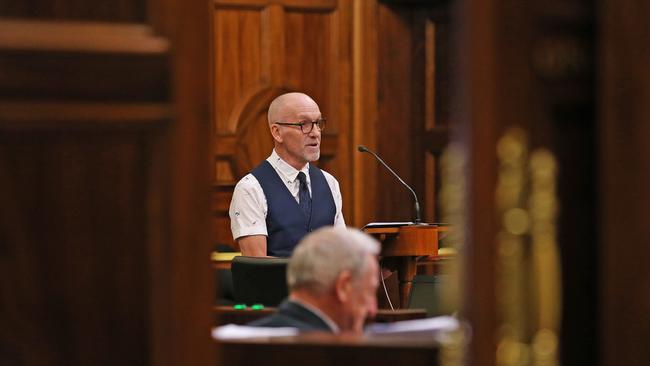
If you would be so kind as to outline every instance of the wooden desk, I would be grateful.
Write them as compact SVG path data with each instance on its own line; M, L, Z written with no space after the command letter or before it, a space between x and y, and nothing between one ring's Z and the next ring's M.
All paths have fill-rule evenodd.
M211 253L211 261L214 269L230 269L232 260L236 256L240 256L242 252L215 252L217 251Z
M292 337L264 338L240 340L216 341L218 365L253 365L276 366L302 365L306 364L310 366L353 365L393 366L397 365L420 366L433 366L438 365L439 344L430 338L400 337L377 337L337 335L318 333L313 333Z
M406 226L376 227L363 229L365 232L377 238L381 243L381 253L383 265L389 268L397 271L399 283L400 299L400 308L406 308L410 294L413 278L416 273L416 261L419 256L435 256L438 252L438 231L439 227L435 225L408 225Z

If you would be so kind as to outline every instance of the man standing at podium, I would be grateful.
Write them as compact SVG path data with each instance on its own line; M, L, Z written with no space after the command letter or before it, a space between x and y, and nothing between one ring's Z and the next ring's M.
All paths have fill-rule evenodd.
M321 133L325 125L325 119L315 101L304 93L286 93L271 101L268 112L268 121L271 134L274 140L274 149L269 157L239 181L234 190L229 212L233 237L238 243L244 256L267 256L290 257L296 244L308 233L322 226L346 226L342 213L342 200L338 182L333 176L310 163L318 160L320 156Z

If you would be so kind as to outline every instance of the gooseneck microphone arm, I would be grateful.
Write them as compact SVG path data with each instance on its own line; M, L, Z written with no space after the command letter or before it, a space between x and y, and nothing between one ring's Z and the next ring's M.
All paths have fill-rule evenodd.
M419 202L416 194L414 190L399 177L380 157L375 153L362 145L358 145L358 152L364 152L369 153L375 157L381 164L397 178L399 182L405 186L412 194L414 198L415 218L414 224L421 224L421 215Z

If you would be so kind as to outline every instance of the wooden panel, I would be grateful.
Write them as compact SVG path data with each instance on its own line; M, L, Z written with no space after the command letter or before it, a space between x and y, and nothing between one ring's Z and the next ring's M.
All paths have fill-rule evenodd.
M371 145L377 143L377 151L417 192L423 208L423 220L432 222L437 220L435 209L438 183L435 179L435 164L441 151L447 144L448 105L447 66L449 62L447 5L443 2L423 5L408 3L403 6L379 4L376 30L378 39L377 60L377 106L379 115L375 123L379 131ZM389 221L413 219L412 198L409 192L380 167L374 177L382 191L376 191L376 219ZM432 161L427 161L427 154L433 154Z
M592 2L580 2L587 10L584 17L566 16L564 1L552 1L540 6L521 6L521 2L505 0L492 3L472 2L461 10L456 57L459 61L455 78L459 88L453 116L460 125L456 136L467 150L468 172L467 206L466 280L464 312L473 324L473 339L497 340L473 343L469 349L470 365L493 365L507 362L502 356L515 349L529 349L535 354L539 338L532 332L543 322L541 314L561 306L562 324L558 333L554 324L547 324L549 339L559 340L559 348L551 348L546 356L565 364L598 364L596 337L597 332L596 257L598 241L594 234L598 223L594 216L596 196L594 134L596 127L594 116L592 50L593 24L588 11ZM556 203L560 206L557 235L549 234L549 244L556 240L560 253L561 269L558 273L547 267L535 274L535 258L529 258L536 248L525 241L511 246L513 252L507 254L506 227L496 215L499 200L496 189L508 179L504 161L517 155L503 153L506 146L523 147L523 154L543 147L558 163L558 175L551 184L557 184L557 194L548 196L544 203L550 206ZM549 280L547 291L560 294L563 302L544 307L536 296L515 300L533 286L536 280L517 283L519 277L508 271L517 266L524 277ZM496 144L511 126L518 126L528 134L516 144ZM535 187L527 187L523 177L523 189L515 200L530 198ZM561 274L562 286L550 280ZM509 329L511 339L503 335ZM518 345L508 343L517 338ZM509 282L512 287L508 290L504 284ZM529 235L536 235L533 227Z
M337 46L330 41L333 17L331 13L306 13L291 11L286 13L285 34L286 64L285 68L286 78L286 85L293 89L300 87L318 103L322 111L329 111L329 116L328 131L330 126L335 130L339 122L336 118L336 112L330 105L329 93L333 92L329 83L330 78L336 80L337 71L335 67L337 58ZM325 70L329 71L327 73L321 72Z
M599 180L598 195L602 197L599 217L601 225L599 231L602 247L600 253L600 319L602 323L599 344L602 365L612 366L622 364L648 364L650 360L647 346L650 341L650 268L646 260L650 257L650 238L647 231L650 226L650 191L650 145L647 140L650 135L650 72L647 67L650 62L650 50L646 46L650 37L650 29L647 20L650 15L649 2L636 0L616 1L601 2L599 13L603 16L599 31L602 35L599 58L602 89L599 93L600 107L599 155L602 159Z
M159 136L162 140L154 150L157 156L149 182L168 182L156 185L152 183L149 198L149 216L150 260L154 269L151 274L152 292L155 303L150 310L153 326L151 348L156 356L154 364L175 365L201 365L215 363L211 339L203 337L212 319L205 311L214 301L214 276L209 264L209 254L211 250L209 212L209 183L210 129L209 45L209 19L206 3L166 0L149 3L156 30L169 39L172 45L170 84L174 90L171 96L175 114L174 122ZM167 199L161 203L156 199L157 195Z
M158 54L168 50L168 43L166 39L154 36L150 27L139 24L115 24L95 22L73 22L35 21L4 19L0 21L0 44L4 50L46 50L62 52L70 52L91 53L95 52L108 53L131 53L142 54L151 53Z
M223 184L213 188L211 203L214 242L223 245L228 245L237 250L237 246L232 237L230 226L230 220L228 214L230 203L232 196L233 186Z
M63 128L84 129L108 128L133 129L147 129L159 124L167 122L172 116L171 108L165 103L109 103L87 102L15 102L0 102L0 130L34 130L38 129L55 130Z
M237 243L233 240L230 227L230 220L228 216L227 217L227 210L225 215L223 212L217 212L214 216L212 222L213 232L212 241L220 245L224 245L228 246L234 250L239 250Z
M277 0L273 1L265 0L215 0L215 4L216 4L222 7L233 7L237 8L250 7L263 7L272 4L277 4L286 9L305 10L333 10L337 5L337 0Z
M599 327L598 314L598 280L594 273L598 260L599 242L597 234L597 178L596 133L598 124L594 114L595 106L594 42L595 38L593 1L579 1L569 4L563 1L551 1L545 6L532 6L529 15L536 18L537 27L531 27L531 42L527 49L532 56L530 67L534 76L531 94L536 101L531 104L530 129L535 144L550 147L558 159L559 167L557 186L561 208L559 213L557 239L561 254L562 306L560 336L560 361L564 364L594 364L599 362L599 353L585 351L597 348ZM574 296L579 291L581 296Z
M378 118L377 97L378 70L377 49L378 45L377 28L377 1L357 1L354 6L353 73L353 98L354 103L352 124L350 130L352 137L353 146L364 145L374 150L376 149L376 137L379 133L377 122ZM354 194L352 204L353 217L347 216L349 223L361 226L376 220L377 184L376 179L368 179L368 177L374 178L377 173L377 163L364 154L354 153L352 174Z
M82 364L196 365L213 363L213 346L207 332L213 321L210 312L214 286L210 266L208 180L209 103L207 37L209 27L204 4L162 0L146 2L131 0L108 4L73 1L2 3L0 11L4 17L0 25L0 270L0 363L9 365ZM155 25L144 22L145 18L155 20ZM7 19L14 14L24 19Z
M261 11L257 9L253 10L216 9L214 13L215 81L215 121L217 132L232 133L236 132L237 125L229 125L233 108L240 100L245 98L251 89L255 89L269 79L268 70L264 70L268 60L262 58L262 44Z
M440 185L438 176L439 167L438 169L439 162L434 155L427 152L425 154L424 172L425 176L425 188L422 207L423 211L423 216L428 219L427 221L433 221L438 222L441 220L436 220L438 209L436 204L437 200L437 196L436 194L439 190Z
M448 122L448 95L446 77L450 55L448 49L448 2L405 1L401 2L367 1L355 7L355 63L354 96L356 105L353 128L354 143L365 145L379 153L416 191L423 207L424 221L437 221L435 209L438 184L427 154L432 154L434 164L447 141L447 130L443 128ZM354 205L355 222L362 225L368 221L383 220L409 220L413 218L412 198L406 189L372 159L364 155L356 154L353 158L356 173Z
M97 20L121 22L141 22L146 20L146 1L119 0L106 0L94 1L91 7L88 3L81 1L59 0L4 0L0 5L0 13L4 17L38 19L81 20Z
M0 77L0 85L3 91L0 98L22 98L33 97L47 99L60 98L82 100L101 100L106 98L125 101L135 101L139 100L150 101L162 99L169 88L166 84L167 63L164 58L138 55L129 56L97 54L75 55L48 52L34 58L32 53L5 51L0 66L4 72ZM115 78L113 74L121 72L130 74L131 78ZM48 59L45 64L42 59Z
M82 133L48 132L34 133L4 133L0 139L2 182L2 229L4 246L1 276L4 302L21 306L6 306L1 319L3 324L2 349L20 364L67 363L101 363L109 353L113 362L145 364L149 362L147 352L147 316L149 307L148 280L142 266L147 260L145 241L145 197L146 153L141 134L94 132ZM33 335L15 337L29 329ZM124 336L115 338L116 333Z
M386 6L380 6L378 16L379 29L387 29L378 33L380 46L378 54L379 81L378 86L378 125L380 129L378 136L378 153L409 185L414 183L413 165L411 163L415 148L421 143L415 135L416 127L421 120L421 116L415 117L411 100L414 96L415 75L422 71L421 64L416 61L412 52L414 39L410 29L409 9L392 9ZM397 181L386 169L380 168L376 177L380 194L378 198L376 216L376 221L408 221L414 219L411 193Z
M168 50L167 40L152 35L149 27L135 24L119 25L100 23L62 23L43 21L22 22L3 19L0 23L0 45L2 54L0 79L1 97L7 99L25 98L95 100L103 99L137 101L153 101L168 97L165 93L170 89L167 84L168 63L165 54ZM128 78L114 77L121 72L128 74Z
M440 222L438 197L440 191L441 181L439 172L440 156L448 144L450 131L449 110L449 64L453 63L449 49L450 39L447 10L444 6L432 7L427 14L416 13L417 28L413 31L421 38L422 46L416 44L416 58L421 59L424 77L416 90L422 100L421 105L416 104L415 116L421 115L423 119L416 131L416 135L422 139L414 154L414 179L423 201L423 221L428 222Z

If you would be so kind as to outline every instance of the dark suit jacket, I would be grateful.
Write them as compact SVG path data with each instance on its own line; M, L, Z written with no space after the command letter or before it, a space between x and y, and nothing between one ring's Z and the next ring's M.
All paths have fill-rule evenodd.
M295 302L285 300L279 307L276 313L267 317L249 323L250 326L267 327L292 327L297 328L301 331L321 331L332 332L332 329L318 316L310 310Z

